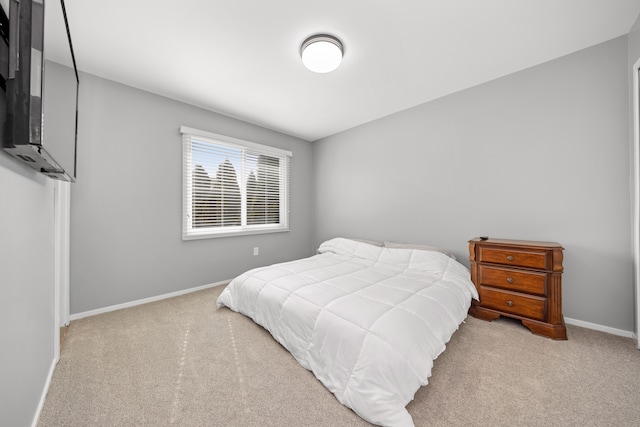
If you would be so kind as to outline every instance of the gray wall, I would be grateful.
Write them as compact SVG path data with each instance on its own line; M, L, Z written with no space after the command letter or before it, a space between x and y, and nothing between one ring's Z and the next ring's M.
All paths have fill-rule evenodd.
M0 326L0 408L0 426L31 426L54 359L53 349L54 323L54 235L53 227L54 195L53 181L18 162L0 149Z
M560 242L564 247L563 306L566 317L628 331L633 331L633 289L630 221L628 73L626 36L378 120L313 143L315 182L315 244L337 235L438 245L451 249L468 266L467 240L478 235Z
M81 74L78 162L78 179L71 190L71 313L75 314L230 279L250 268L311 255L312 234L311 183L311 143L224 116L90 75ZM292 167L290 232L188 241L181 241L182 163L180 125L187 126L293 151ZM260 247L260 256L253 257L253 246Z

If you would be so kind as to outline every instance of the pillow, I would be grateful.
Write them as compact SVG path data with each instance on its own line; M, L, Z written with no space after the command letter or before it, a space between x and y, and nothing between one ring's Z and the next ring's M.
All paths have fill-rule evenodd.
M349 238L349 240L358 241L356 242L364 243L380 247L382 247L384 246L384 242L375 241L371 240L359 239L353 238Z
M384 247L389 248L410 249L430 251L434 251L442 253L450 257L455 260L457 259L455 255L451 252L445 249L440 248L432 246L413 244L408 244L385 241L384 243Z

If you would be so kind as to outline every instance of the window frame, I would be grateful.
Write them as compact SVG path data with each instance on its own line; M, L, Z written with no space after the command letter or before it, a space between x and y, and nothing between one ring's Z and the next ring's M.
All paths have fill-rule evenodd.
M236 138L183 126L181 126L180 131L182 138L182 240L190 240L282 232L290 231L289 225L290 209L290 165L293 155L291 151L281 149ZM242 149L242 170L236 171L240 176L239 183L241 198L241 226L229 226L198 228L193 227L193 216L192 145L192 138L202 142L234 149ZM279 195L279 208L280 220L278 224L247 224L247 181L244 170L246 160L244 155L246 151L256 154L280 158Z

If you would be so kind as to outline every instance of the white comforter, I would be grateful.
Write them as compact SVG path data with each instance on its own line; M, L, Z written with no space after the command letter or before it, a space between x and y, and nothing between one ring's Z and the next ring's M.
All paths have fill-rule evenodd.
M434 359L445 350L445 345L466 316L472 299L478 296L467 269L455 260L439 252L407 249L384 248L341 238L325 241L319 248L319 254L305 259L254 269L239 276L230 283L217 300L217 307L225 306L248 316L268 330L296 359L302 366L309 370L344 404L370 423L388 426L413 426L412 418L405 408L419 387L428 383Z

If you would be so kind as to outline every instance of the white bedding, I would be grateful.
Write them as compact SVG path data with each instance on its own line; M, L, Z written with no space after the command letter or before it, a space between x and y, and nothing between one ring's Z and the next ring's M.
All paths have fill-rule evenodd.
M305 259L254 269L239 276L230 283L217 300L217 307L225 306L248 316L268 330L296 359L304 367L310 370L341 403L351 408L360 416L371 423L387 426L413 426L413 421L405 407L413 398L419 387L428 383L434 359L445 350L445 345L466 316L472 298L479 298L467 268L441 252L380 247L342 238L325 241L318 250L319 254Z

